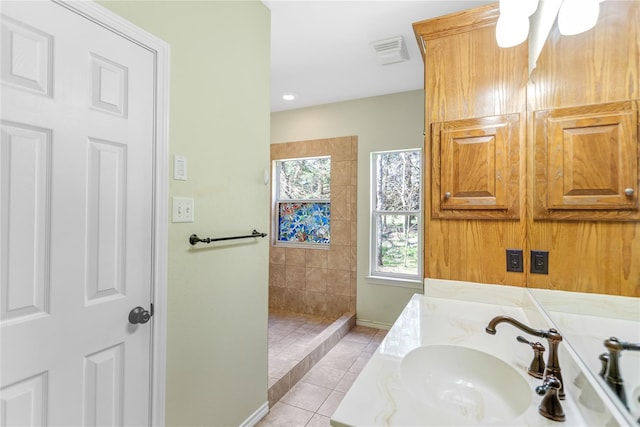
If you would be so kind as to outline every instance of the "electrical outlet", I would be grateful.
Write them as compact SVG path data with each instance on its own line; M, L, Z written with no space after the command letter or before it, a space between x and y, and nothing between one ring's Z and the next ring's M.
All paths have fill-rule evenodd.
M548 274L548 251L543 251L531 250L531 260L530 272L534 274Z
M173 197L173 209L172 222L176 223L181 222L194 222L194 198Z
M507 272L523 272L523 251L518 249L506 249L506 268Z

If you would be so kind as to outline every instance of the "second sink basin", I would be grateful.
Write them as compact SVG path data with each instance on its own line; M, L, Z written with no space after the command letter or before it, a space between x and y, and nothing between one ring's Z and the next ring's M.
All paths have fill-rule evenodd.
M523 413L531 404L532 392L530 386L520 373L503 361L487 353L469 348L450 345L432 345L414 349L403 358L400 368L401 379L411 394L423 404L433 410L430 417L432 422L453 425L462 423L467 424L484 424L514 419Z

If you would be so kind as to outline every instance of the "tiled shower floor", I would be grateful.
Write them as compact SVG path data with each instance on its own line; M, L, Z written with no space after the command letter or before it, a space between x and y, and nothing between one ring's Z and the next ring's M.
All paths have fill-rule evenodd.
M307 345L331 324L333 320L302 314L280 312L270 312L268 330L268 365L269 387L276 383L282 376L294 367L305 355Z
M355 325L294 385L276 403L271 405L269 414L258 423L258 427L284 426L305 427L329 426L330 417L357 376L382 341L387 331ZM275 384L287 366L296 365L290 361L304 353L303 347L307 344L317 341L317 334L326 334L326 328L336 328L335 322L310 316L284 313L269 313L269 385Z

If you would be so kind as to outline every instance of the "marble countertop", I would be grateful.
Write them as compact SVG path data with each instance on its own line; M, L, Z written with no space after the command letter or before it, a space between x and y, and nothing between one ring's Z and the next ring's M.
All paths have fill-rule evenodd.
M331 425L335 427L360 426L496 425L553 426L560 425L541 416L537 409L542 398L533 391L542 382L525 373L532 359L531 347L516 342L516 336L526 334L511 325L500 324L494 336L485 333L485 327L492 318L499 315L508 315L536 329L547 329L553 326L527 291L521 288L460 282L429 280L425 285L425 295L414 295L388 333L386 337L347 393L331 419ZM473 410L428 406L410 392L400 373L401 361L411 350L428 345L453 345L479 350L497 357L515 369L529 385L532 392L530 406L516 418L496 419L481 408ZM572 426L597 425L626 425L599 387L583 374L581 365L575 362L575 355L561 344L559 353L568 399L561 401L567 419L562 425Z

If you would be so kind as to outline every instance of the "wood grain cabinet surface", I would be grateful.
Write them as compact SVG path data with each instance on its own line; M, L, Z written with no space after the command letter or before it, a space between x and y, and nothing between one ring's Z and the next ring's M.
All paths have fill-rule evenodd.
M610 0L599 4L600 16L595 27L579 35L565 36L553 25L530 75L527 41L510 48L498 48L494 35L500 6L496 3L412 24L425 63L425 256L425 277L640 297L640 168L639 164L640 54L640 1ZM524 254L523 272L506 272L506 250L521 249ZM548 274L531 271L531 251L548 251Z
M534 115L535 177L534 219L593 220L640 220L640 212L638 200L638 184L640 180L638 165L638 101L623 102L536 111Z
M519 143L519 114L513 114L472 119L457 120L432 124L432 217L437 218L483 218L494 219L518 217Z

